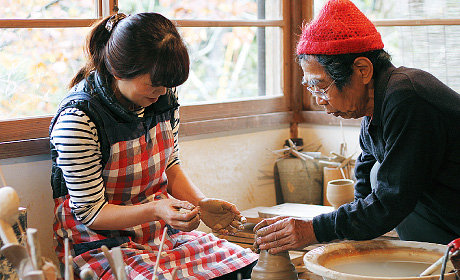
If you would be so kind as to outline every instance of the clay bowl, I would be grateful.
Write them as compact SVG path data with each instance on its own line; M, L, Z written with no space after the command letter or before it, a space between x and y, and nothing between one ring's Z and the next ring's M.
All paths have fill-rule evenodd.
M310 251L304 256L304 263L306 268L326 280L336 280L334 279L347 280L392 279L397 280L430 279L435 280L439 279L440 269L429 276L419 277L417 276L444 255L448 246L432 243L392 240L372 240L368 241L351 241L329 244ZM446 273L454 269L449 260L444 280L455 280L455 273Z

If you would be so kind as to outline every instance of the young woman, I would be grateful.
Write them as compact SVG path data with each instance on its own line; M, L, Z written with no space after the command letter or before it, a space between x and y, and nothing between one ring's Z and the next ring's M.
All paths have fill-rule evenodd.
M89 267L102 279L113 279L113 273L101 249L102 244L110 248L121 247L126 267L125 271L129 279L151 279L165 226L167 231L157 275L161 279L170 279L172 270L178 266L177 277L190 279L236 278L239 272L243 278L248 278L258 256L250 251L205 233L194 231L202 220L207 226L220 233L236 232L241 225L241 215L234 205L223 200L207 198L190 180L180 165L178 143L179 107L175 87L187 81L189 70L189 58L186 46L171 21L157 13L142 13L127 17L123 14L117 14L100 21L89 34L87 42L88 63L76 74L70 85L72 89L62 102L50 126L50 138L53 163L51 180L55 205L55 221L54 228L57 253L60 261L64 262L64 240L69 238L69 248L74 261L75 273Z

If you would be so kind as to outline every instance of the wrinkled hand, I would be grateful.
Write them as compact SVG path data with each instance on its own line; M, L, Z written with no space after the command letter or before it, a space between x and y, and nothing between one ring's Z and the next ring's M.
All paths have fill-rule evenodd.
M243 217L234 204L228 202L220 199L206 198L199 202L200 212L201 216L201 220L210 228L214 231L220 234L226 235L230 234L234 234L238 231L244 229L242 224L246 222L246 218Z
M313 228L312 220L307 220L289 217L277 217L265 219L260 222L254 227L254 231L256 234L254 246L255 250L268 250L271 255L290 250L299 249L312 244L318 243Z
M187 201L183 201L171 198L172 199L163 199L154 201L154 214L158 220L161 219L163 220L173 228L183 231L191 231L195 229L199 226L200 221L199 212L200 209Z

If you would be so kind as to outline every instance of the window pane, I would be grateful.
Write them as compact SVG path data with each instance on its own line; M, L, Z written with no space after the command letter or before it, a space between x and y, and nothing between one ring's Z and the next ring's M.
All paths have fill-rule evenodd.
M186 104L198 102L204 102L248 98L260 96L281 94L280 84L281 76L280 63L275 62L281 61L280 44L280 28L234 27L225 28L181 28L180 31L188 45L191 59L191 70L189 79L179 88L181 103ZM264 32L267 40L261 43L257 39L257 32Z
M460 18L460 2L457 0L413 0L415 1L407 0L376 0L372 1L364 0L353 0L352 2L371 19L441 19ZM314 0L315 10L316 14L327 1L325 0Z
M263 9L268 9L269 7L280 7L280 0L272 0L268 1L262 0L161 0L157 1L145 0L119 0L118 4L120 12L132 14L147 11L160 13L169 18L174 19L201 19L214 20L218 19L233 20L254 20L260 18L264 18ZM266 19L281 19L281 9L277 8L276 13L269 13L265 15ZM270 4L265 7L266 2Z
M0 49L0 94L0 119L54 114L60 101L64 97L68 90L67 86L75 73L83 66L85 57L83 51L84 40L89 28L67 28L63 29L0 29L0 42L2 42Z
M460 26L403 26L401 27L377 27L378 31L381 33L385 46L385 50L391 54L393 59L394 66L402 66L418 68L429 72L458 92L460 92L460 61L458 41L457 39L460 35Z
M0 18L7 19L5 18L24 19L43 19L72 18L95 18L95 0L86 0L82 1L66 0L55 1L45 0L0 0Z

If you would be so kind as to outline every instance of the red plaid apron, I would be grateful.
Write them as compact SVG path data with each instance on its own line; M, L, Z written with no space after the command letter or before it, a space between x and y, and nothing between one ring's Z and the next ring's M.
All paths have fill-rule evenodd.
M116 245L122 248L127 275L131 279L153 279L152 276L164 227L167 226L163 220L144 224L118 231L95 232L78 221L72 213L69 204L69 198L65 199L55 199L55 222L54 226L56 251L60 261L64 262L64 238L69 238L70 249L74 260L74 268L77 275L81 269L89 267L97 274L100 279L114 279L110 267L99 246L77 255L75 249L79 244L103 242L109 238L114 240ZM164 121L159 123L142 137L128 141L123 141L112 145L110 158L103 172L103 176L105 187L105 193L108 203L127 205L139 204L154 200L168 197L166 190L167 180L165 172L169 157L173 151L174 140L172 130L169 121ZM173 231L170 225L163 247L163 252L157 273L159 279L171 279L171 272L175 267L179 267L177 273L178 279L210 279L226 274L241 268L255 261L258 257L248 249L244 249L229 242L217 238L213 235L196 231L188 232Z

